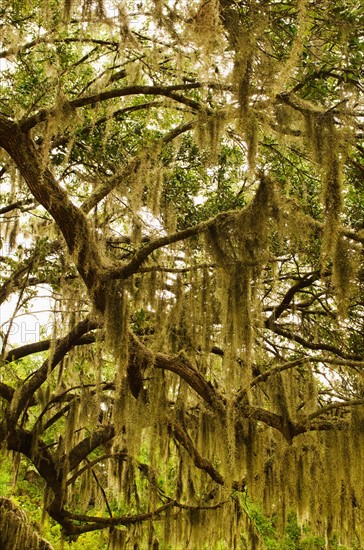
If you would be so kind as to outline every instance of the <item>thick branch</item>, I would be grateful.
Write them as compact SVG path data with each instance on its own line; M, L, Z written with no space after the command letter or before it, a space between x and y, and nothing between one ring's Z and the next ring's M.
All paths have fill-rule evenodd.
M320 276L320 272L316 272L310 275L306 275L289 289L284 296L280 304L274 308L272 313L269 318L265 320L265 327L270 328L284 312L289 306L296 294L304 288L312 285Z
M81 207L83 212L88 213L116 187L122 182L128 179L138 168L140 161L140 157L136 156L125 166L121 172L113 176L101 186L94 191L84 202ZM173 129L157 142L163 144L168 143L183 133L189 131L193 126L193 122L187 122L189 123L182 124ZM147 149L151 151L154 151L157 144L154 144ZM144 148L142 152L144 156L147 150Z
M183 446L193 460L195 465L198 469L203 470L210 476L213 481L220 485L224 485L225 481L222 475L215 469L210 461L199 454L192 440L188 434L177 421L170 424L170 427L176 440ZM231 487L235 490L242 491L245 489L246 483L244 479L241 481L234 481Z
M171 501L150 512L126 516L122 516L105 518L97 516L90 516L78 514L73 514L64 510L59 508L54 501L48 511L50 515L63 526L65 534L70 535L80 535L80 534L97 530L107 527L119 525L131 525L153 519L157 517L170 508L178 505L175 501ZM84 523L80 526L78 522Z
M267 410L261 407L238 403L237 401L236 406L237 415L243 418L255 420L259 421L277 430L281 433L288 443L291 443L295 436L306 431L303 426L294 423L289 419Z
M11 387L4 383L0 382L0 398L2 398L10 402L13 397L14 393L15 390Z
M184 104L189 107L194 111L199 111L201 107L200 103L177 93L179 91L186 91L201 88L202 84L197 82L172 86L132 86L120 89L115 89L106 91L76 99L69 102L68 106L73 109L96 104L107 100L134 95L150 95L167 97L178 103ZM22 124L22 128L28 131L39 123L47 120L49 116L52 116L54 109L42 109L36 114L26 119Z
M9 363L30 355L48 350L52 344L52 339L48 339L21 346L11 350L5 355L4 362ZM87 345L95 342L95 334L88 334L79 339L75 345L79 346L83 345ZM60 339L56 339L56 346L60 343Z
M104 259L101 257L95 236L89 227L87 219L83 212L71 203L66 191L58 184L48 168L44 166L44 162L31 139L19 126L0 114L0 147L6 150L16 164L27 184L30 191L37 200L51 215L57 224L65 239L81 276L87 287L94 292L100 291L102 276L107 269ZM95 300L100 302L100 307L102 310L104 297L94 295Z
M181 378L199 395L203 398L205 402L218 412L224 413L225 409L225 404L223 399L216 391L213 387L198 370L194 368L186 358L173 357L160 353L156 354L154 364L155 368L164 369L175 373Z
M98 323L92 322L87 318L75 326L65 337L59 340L51 357L47 359L35 373L33 373L29 379L23 383L22 387L14 394L13 400L10 406L7 420L10 431L15 425L21 413L25 411L28 404L32 398L35 392L44 382L52 371L69 351L73 348L84 334L98 327Z
M63 461L67 461L68 467L70 471L74 470L88 455L100 445L108 441L113 438L115 434L115 430L113 426L104 426L96 430L89 436L85 438L72 449L63 459Z
M62 485L57 472L52 456L43 442L33 434L25 430L15 429L9 434L7 434L5 438L5 434L1 434L5 440L7 449L18 452L26 456L34 465L37 469L39 473L45 480L48 486L53 492L56 499L61 503L62 499Z

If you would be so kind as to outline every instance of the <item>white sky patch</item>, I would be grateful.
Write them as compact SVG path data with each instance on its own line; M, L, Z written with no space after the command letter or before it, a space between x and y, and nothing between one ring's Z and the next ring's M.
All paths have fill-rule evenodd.
M195 206L203 205L206 201L206 197L202 196L203 195L199 195L195 197L194 196L193 201Z
M152 213L147 207L143 207L139 212L138 214L143 224L149 229L150 229L151 233L166 234L165 230L159 219L155 216Z
M18 306L19 294L12 294L5 302L0 305L0 346L2 346L5 338L7 339L7 345L14 347L35 342L51 336L53 330L52 313L54 305L51 288L47 285L37 288L38 295L27 301L25 306L16 311ZM7 242L3 242L0 251L0 256L8 256L12 255ZM31 238L26 238L23 234L18 237L22 245L31 244Z
M15 347L40 341L51 337L54 329L53 315L52 311L54 304L51 293L51 289L44 285L39 291L39 295L34 298L31 303L31 313L27 312L25 308L21 308L17 313L14 319L12 320L17 304L18 296L12 296L0 306L0 338L2 346L4 335L7 335L7 344Z

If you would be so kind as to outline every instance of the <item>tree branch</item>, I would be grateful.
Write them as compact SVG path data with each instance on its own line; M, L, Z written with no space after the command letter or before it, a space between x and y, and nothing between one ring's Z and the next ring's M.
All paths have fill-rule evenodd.
M322 407L311 413L307 417L307 422L309 422L320 416L337 409L341 408L345 408L355 406L364 405L364 399L355 399L357 400L343 401L338 401Z
M194 368L187 358L173 357L160 353L155 355L154 367L160 369L167 370L175 373L181 378L199 395L203 398L205 402L217 412L225 414L225 404L224 400L216 391L213 387L198 370Z
M151 512L144 513L126 516L115 516L111 518L104 518L97 516L90 516L72 513L59 508L54 501L48 511L51 516L62 525L66 534L77 536L83 533L101 529L105 527L120 525L131 525L155 518L170 508L179 505L174 501L170 501L166 504L165 504ZM84 524L79 525L78 521Z
M90 228L85 214L71 202L67 193L56 181L50 170L46 167L29 135L21 129L21 127L0 114L0 147L6 150L16 164L27 184L30 191L37 200L52 216L63 235L81 276L92 296L97 308L102 311L105 306L105 290L101 285L108 268L108 264L100 252L94 232Z
M36 353L42 352L47 350L51 348L52 343L52 339L47 339L22 346L8 351L5 356L4 361L6 363L14 362L22 358L30 355ZM88 345L95 342L95 335L89 334L84 336L79 339L75 346ZM60 342L60 339L56 339L55 345L57 346Z
M97 429L89 436L85 438L70 450L69 454L62 457L62 463L67 463L69 471L73 470L94 450L100 445L107 442L115 436L115 427L111 426L104 426Z
M0 427L0 432L1 440L6 442L6 448L20 453L27 457L34 465L37 469L39 473L47 483L48 487L53 491L55 499L62 504L62 493L63 495L62 484L57 469L54 463L53 458L43 441L42 441L33 434L25 430L19 429L14 429L9 433L5 434Z
M277 323L273 323L269 328L273 332L278 335L283 337L290 341L296 342L304 348L319 351L326 351L347 360L360 361L362 360L362 356L355 354L351 355L342 351L340 348L333 346L329 344L321 343L317 343L309 341L297 334L284 329Z
M123 181L127 180L137 169L140 163L140 156L136 156L118 173L112 177L92 193L81 206L82 211L87 214L116 187ZM168 143L183 133L188 131L193 128L194 122L189 122L180 125L170 131L157 142L161 144L165 144ZM158 144L154 144L146 149L152 152ZM143 148L142 153L144 156L147 150Z
M53 38L48 35L44 35L36 39L21 45L9 48L5 50L0 51L0 58L11 56L19 53L19 51L24 51L29 49L40 44L73 43L81 43L103 45L108 46L119 47L119 42L99 39L87 38L79 38L67 37L60 39Z
M79 469L72 477L67 480L67 485L72 485L80 475L81 475L86 471L92 468L97 464L105 460L111 459L112 458L116 458L120 459L123 458L127 459L128 455L124 452L118 452L116 453L111 453L103 455L91 461L88 461L86 465Z
M13 388L2 382L0 382L0 397L10 402L12 399L15 391Z
M136 273L138 269L148 257L154 251L165 246L184 240L202 233L219 222L227 218L233 214L233 211L221 213L210 219L172 234L157 238L148 242L139 248L129 262L113 267L110 273L110 278L115 279L125 279Z
M36 259L37 255L37 251L32 255L21 262L13 271L10 276L0 287L0 305L5 302L12 292L14 288L21 286L22 281L25 276L28 276Z
M2 215L16 209L20 209L23 210L22 207L25 206L32 204L34 202L33 199L23 199L25 200L20 200L1 208L0 209L0 215Z
M265 327L270 328L284 312L289 306L296 293L300 292L302 289L312 285L314 282L320 278L320 273L317 271L312 274L307 274L299 281L295 284L287 291L279 305L273 308L272 314L265 321Z
M115 89L102 92L69 101L67 104L70 109L75 109L95 104L112 99L134 95L150 95L167 97L178 103L184 104L189 107L194 111L199 111L201 107L200 103L187 97L176 93L178 91L186 91L201 88L202 84L197 82L195 83L182 84L173 86L131 86L120 89ZM42 109L36 114L26 119L22 122L21 126L24 131L28 131L39 123L48 119L55 112L54 107L50 109Z
M194 464L197 468L206 472L214 482L220 485L224 485L225 481L222 475L215 469L210 461L200 455L188 433L184 430L179 422L174 421L170 423L170 428L175 438L185 449L193 460ZM244 491L246 486L246 482L244 478L242 481L233 481L232 486L233 490Z
M21 413L25 411L36 390L43 384L49 375L54 369L65 355L72 349L84 334L98 327L98 323L87 318L80 322L64 337L59 340L51 357L48 358L15 393L8 412L6 422L10 431L13 429Z
M302 357L300 358L280 365L276 365L268 369L254 378L251 383L249 387L253 387L260 383L265 381L271 376L280 372L294 368L298 366L301 366L310 359L306 357Z

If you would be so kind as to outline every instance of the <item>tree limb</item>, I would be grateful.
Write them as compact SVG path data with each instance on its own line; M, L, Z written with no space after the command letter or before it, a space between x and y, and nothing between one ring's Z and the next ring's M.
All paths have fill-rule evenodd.
M51 357L48 358L15 393L8 411L6 420L9 431L15 426L20 415L25 410L37 389L42 385L49 375L52 370L56 367L61 360L76 344L83 335L88 332L99 326L97 322L91 320L88 318L80 322L64 337L59 340Z
M0 147L6 150L18 167L32 194L52 216L63 235L80 274L90 293L97 308L102 312L105 306L105 290L103 283L109 264L101 254L95 235L91 229L84 213L71 202L67 193L56 181L52 173L46 166L29 135L18 125L0 114Z
M208 474L213 481L220 485L224 485L225 481L222 475L215 469L210 461L200 455L188 433L183 428L179 422L174 421L170 423L170 428L175 438L185 449L193 460L194 464L198 469L203 470ZM245 478L241 481L233 481L232 486L233 490L244 491L246 484Z
M146 95L163 96L185 105L189 107L194 111L199 111L201 107L200 103L177 93L179 91L186 91L201 88L202 83L195 83L183 84L172 86L145 86L139 85L131 86L120 89L114 89L72 100L67 103L69 108L74 109L95 104L112 99L134 95ZM39 123L48 119L54 113L54 108L49 109L43 109L34 115L26 119L22 122L21 126L24 131L28 131Z
M311 274L307 274L299 281L295 284L287 291L279 305L273 308L272 314L265 321L265 327L270 328L284 312L288 308L296 293L300 292L302 289L312 285L314 282L320 278L320 274L318 271Z
M36 353L42 352L47 350L51 348L52 342L51 338L46 340L44 340L24 345L14 349L8 351L4 358L4 363L8 363L16 361L22 358L30 355ZM95 342L95 334L88 334L81 337L75 345L77 346L88 345ZM57 346L61 340L56 338L55 345Z

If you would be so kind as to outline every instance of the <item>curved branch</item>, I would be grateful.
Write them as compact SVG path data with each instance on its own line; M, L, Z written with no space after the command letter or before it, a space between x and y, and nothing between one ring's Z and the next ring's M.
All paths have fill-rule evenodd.
M72 477L68 479L66 484L68 485L72 485L80 475L81 475L86 471L92 468L97 464L105 460L113 458L117 458L119 459L123 458L127 459L128 456L126 452L116 452L118 453L113 453L105 454L91 461L88 461L87 464L77 471Z
M317 410L311 413L307 417L307 422L311 421L320 416L337 409L342 408L364 405L364 399L358 399L354 400L341 402L335 402L328 405L324 406Z
M103 426L96 430L89 436L85 438L70 450L69 454L62 456L62 462L67 463L69 471L73 470L94 450L100 445L108 441L113 438L115 434L115 430L114 426Z
M26 456L34 465L40 474L45 480L48 486L53 492L55 498L60 502L62 501L62 492L63 492L61 480L57 469L54 463L52 455L48 450L44 442L28 431L20 429L13 429L10 434L1 433L3 430L0 429L0 435L3 436L0 440L6 441L6 449L18 452Z
M120 89L114 89L87 96L69 101L66 105L71 109L75 109L95 104L112 99L134 95L149 95L166 97L178 103L184 104L189 107L194 111L199 111L201 107L200 103L177 93L179 91L186 91L201 88L203 85L197 82L172 86L147 86L139 85L131 86ZM48 119L54 112L54 108L49 109L42 109L36 114L23 121L21 126L23 130L28 131L39 123Z
M110 193L113 189L119 185L121 181L125 180L137 170L140 162L140 157L136 156L124 167L122 171L113 176L105 183L93 192L84 202L80 207L83 212L87 214L93 208ZM183 133L188 131L193 128L194 123L192 121L180 125L170 131L163 137L159 141L159 143L164 144L168 143ZM147 150L153 151L157 144L153 144L155 145L150 147ZM146 149L144 148L141 154L145 155Z
M298 366L301 366L308 361L308 357L301 357L301 358L279 365L274 366L268 369L254 378L251 383L249 387L253 387L258 384L267 380L271 376L280 372L294 368Z
M197 369L195 369L189 361L184 357L172 357L158 352L155 357L154 367L157 368L173 372L181 378L210 406L216 411L221 413L225 413L225 403L222 397Z
M257 420L279 431L290 445L294 437L307 430L300 424L296 424L289 419L265 409L261 407L235 402L236 414L243 418Z
M353 355L348 354L344 352L339 348L328 344L320 343L316 343L309 341L302 337L297 334L288 331L283 328L277 323L273 323L269 328L272 332L289 340L290 341L296 342L304 348L312 350L321 351L326 351L344 359L350 361L362 361L362 356L353 354Z
M90 516L72 513L59 508L54 501L48 509L48 513L63 526L65 534L70 535L77 536L84 533L101 529L107 527L119 525L131 525L155 518L170 508L179 505L175 501L171 501L150 512L126 516L104 518L96 516ZM83 522L85 525L79 525L78 522Z
M36 353L42 352L47 350L51 348L52 343L52 339L47 339L22 346L8 351L5 356L4 361L6 363L14 362L22 358L30 355ZM79 339L75 345L76 346L87 345L95 342L96 338L94 334L87 334ZM56 346L58 345L61 339L56 339Z
M22 206L26 206L31 204L34 203L33 199L23 199L25 200L20 200L1 208L0 209L0 215L6 214L7 213L13 210L18 209L23 210Z
M177 501L169 498L168 502L151 512L137 514L130 516L124 516L105 518L97 516L90 516L78 514L74 514L63 509L59 509L54 505L47 510L51 516L62 525L66 534L77 536L84 533L108 527L119 525L127 526L153 519L157 517L170 508L174 507L186 510L213 510L223 505L223 501L211 506L191 506L182 504ZM83 522L85 525L79 525L78 522Z
M226 413L226 404L225 400L205 378L198 370L194 368L187 358L183 356L179 356L175 357L160 353L157 353L154 358L154 367L170 371L176 374L181 378L217 413L224 417ZM271 427L278 430L290 444L295 436L308 430L301 424L295 424L291 420L265 409L261 407L251 405L241 402L246 392L238 393L234 405L237 415L243 418L258 420ZM150 354L149 350L139 342L138 345L140 354ZM137 340L135 336L134 340L134 344ZM298 362L302 362L301 358Z
M76 344L84 334L98 327L98 323L87 318L80 322L64 337L59 340L51 357L46 360L31 376L28 380L25 381L19 391L15 393L7 415L7 421L9 430L13 429L21 413L25 410L37 389L42 385L49 375L63 358Z
M110 272L110 278L115 279L125 279L134 274L147 258L156 250L165 246L184 240L202 233L219 222L227 218L235 212L233 210L228 212L223 212L210 219L172 234L157 238L148 242L139 248L129 262L122 265L115 266Z
M284 312L288 308L296 293L300 292L302 289L312 285L314 282L320 278L320 273L317 271L312 274L307 274L287 291L279 305L273 308L272 314L265 321L265 327L270 328Z
M169 425L175 438L185 449L193 460L194 464L197 468L206 472L214 482L220 485L224 485L225 481L222 475L215 469L210 461L199 454L192 440L188 434L176 420ZM232 486L233 490L244 491L246 486L246 481L244 479L240 481L233 481Z

